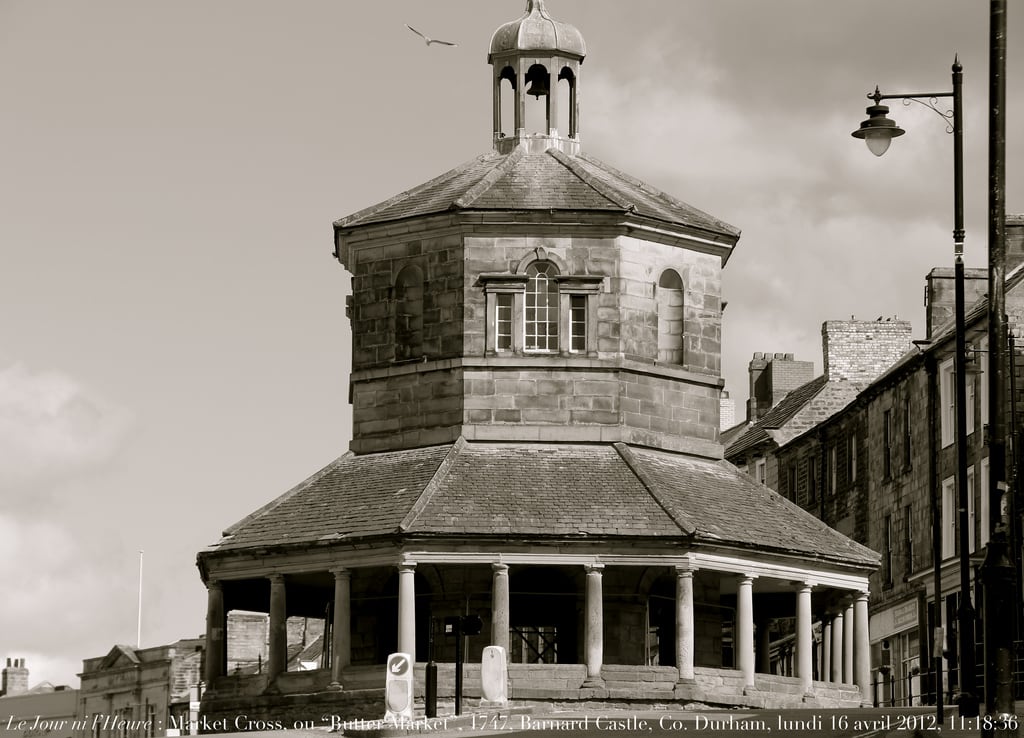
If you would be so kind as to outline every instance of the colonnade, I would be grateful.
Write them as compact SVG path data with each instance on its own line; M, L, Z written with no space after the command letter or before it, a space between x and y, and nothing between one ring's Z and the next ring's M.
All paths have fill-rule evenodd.
M858 591L844 601L844 606L823 621L823 680L858 685L863 705L872 705L867 591ZM736 587L736 605L734 627L735 660L745 691L756 690L755 673L768 671L770 641L766 621L760 620L758 641L755 645L754 575L739 575ZM601 686L604 645L603 563L584 563L585 576L584 652L586 671L585 687ZM695 680L694 567L676 565L675 612L676 616L675 649L679 683L691 683ZM331 687L341 688L343 670L351 663L351 570L341 567L331 570L335 580L331 653ZM807 696L813 695L812 583L795 581L796 642L795 674ZM269 650L266 674L270 682L287 669L286 588L283 574L269 574L270 587L269 623ZM225 606L221 584L213 579L208 584L206 680L208 684L226 672ZM416 656L415 580L416 562L398 563L398 650ZM510 651L510 605L509 566L504 563L492 563L491 642Z

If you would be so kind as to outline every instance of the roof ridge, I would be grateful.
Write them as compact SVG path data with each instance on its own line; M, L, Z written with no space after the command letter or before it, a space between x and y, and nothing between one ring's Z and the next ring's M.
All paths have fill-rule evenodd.
M493 151L478 156L459 165L425 182L397 194L381 202L363 209L334 222L335 228L344 228L349 224L365 219L418 192L437 184L451 180L463 173L475 163L481 162L493 155Z
M601 180L583 167L570 156L557 148L548 148L546 153L560 163L579 179L598 193L616 205L628 211L635 211L635 204L623 202L621 198L621 193Z
M438 490L443 479L458 455L468 442L461 435L454 443L439 464L436 470L398 526L398 531L403 532L408 531Z
M674 207L693 213L698 213L731 235L739 237L741 230L727 223L703 210L681 200L643 181L582 152L580 152L577 157L605 172L628 182L648 195L663 198ZM690 225L701 230L709 230L705 227Z
M612 446L655 501L665 512L674 523L687 535L694 535L697 531L696 527L682 520L667 506L658 493L654 482L641 467L639 461L633 453L632 449L626 444L621 442L612 443Z
M316 481L338 466L342 462L355 455L352 451L348 451L288 490L222 531L222 537L233 535L242 525L260 517L267 513Z
M498 181L508 174L511 169L525 156L525 147L518 145L511 152L476 183L460 196L453 201L452 208L467 208L494 185Z

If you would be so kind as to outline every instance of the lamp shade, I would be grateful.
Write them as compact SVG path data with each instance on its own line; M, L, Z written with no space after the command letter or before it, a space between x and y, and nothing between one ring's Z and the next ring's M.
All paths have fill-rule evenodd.
M902 135L906 132L897 126L894 121L886 117L889 110L888 106L876 104L866 108L869 118L861 123L859 128L850 134L855 138L864 139L870 151L877 156L883 155L888 148L892 138Z

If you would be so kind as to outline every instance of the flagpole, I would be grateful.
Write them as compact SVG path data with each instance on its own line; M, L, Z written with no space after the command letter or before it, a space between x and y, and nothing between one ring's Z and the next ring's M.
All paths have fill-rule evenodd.
M141 632L142 610L142 596L143 574L143 550L139 550L139 576L138 599L137 637L136 644L137 648L141 646Z

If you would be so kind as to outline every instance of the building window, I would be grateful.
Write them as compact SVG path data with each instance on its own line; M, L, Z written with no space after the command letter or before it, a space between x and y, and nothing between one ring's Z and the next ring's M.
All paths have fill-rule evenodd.
M525 320L524 324L525 350L539 352L553 352L558 350L559 296L558 286L554 278L558 272L551 262L535 262L527 268L527 281L525 297Z
M972 466L967 469L967 500L968 522L968 549L971 553L975 551L975 542L977 539L975 533L976 525L975 506L974 502L975 498L975 481L974 467Z
M985 458L980 462L981 472L980 507L980 527L976 539L980 547L986 545L990 539L990 528L991 524L990 513L989 490L989 459Z
M418 266L408 265L399 272L395 282L394 293L394 319L395 357L396 361L403 361L422 357L423 323L423 276Z
M905 569L908 576L912 574L914 570L914 536L912 512L912 506L907 504L904 508L904 516L906 532L906 564Z
M791 501L796 502L797 498L798 473L796 464L790 464L788 470L788 484L787 488L788 496Z
M505 292L496 294L495 299L495 315L494 319L495 351L511 351L513 346L513 315L514 297L512 293Z
M940 420L940 426L941 442L943 447L952 445L955 434L955 398L953 364L953 360L949 359L941 364L939 368Z
M966 433L969 435L973 433L975 429L975 414L976 398L975 375L967 372L965 386L966 392L965 396L966 414Z
M669 269L662 273L657 286L658 361L667 363L684 364L684 283L677 271Z
M884 539L883 546L884 554L882 563L883 569L883 574L885 586L890 587L893 585L893 553L892 516L886 514L884 524Z
M807 466L808 482L808 502L811 503L816 502L817 498L817 465L815 457L809 457Z
M980 379L980 393L981 397L980 408L980 417L982 426L988 425L989 419L989 375L988 371L989 359L987 348L987 341L982 341L979 348L981 352L979 356L981 372Z
M851 432L848 440L849 444L848 455L848 477L850 484L856 483L857 477L857 435L855 430Z
M909 470L911 467L912 454L911 413L911 403L909 398L905 398L903 406L903 457L902 461L904 470Z
M883 479L889 479L892 475L892 410L885 410L883 414Z
M766 484L766 460L762 458L755 461L755 478L761 485Z
M570 302L569 314L570 344L569 349L571 353L585 353L587 349L587 295L573 294L569 296Z
M955 482L954 477L943 480L941 494L941 513L942 535L941 555L944 560L956 555L956 522L957 512Z
M834 444L830 447L828 460L829 470L829 494L836 494L838 483L838 455L837 446Z

